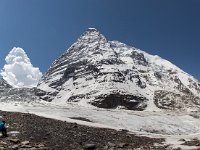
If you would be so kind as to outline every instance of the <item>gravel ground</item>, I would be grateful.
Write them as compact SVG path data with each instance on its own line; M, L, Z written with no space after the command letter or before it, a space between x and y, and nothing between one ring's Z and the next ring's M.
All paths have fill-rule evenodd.
M89 127L87 126L79 125L75 123L70 123L57 120L40 117L32 114L28 114L11 112L4 112L0 111L0 116L4 116L8 125L9 125L8 132L11 132L7 138L0 138L0 150L4 148L5 149L39 149L62 150L77 150L86 149L90 150L94 149L107 150L123 149L128 150L139 148L146 150L152 149L153 150L162 150L167 148L160 146L154 146L155 142L156 144L163 143L164 139L157 139L145 137L138 136L131 134L129 134L125 131L118 131L110 129ZM19 131L19 133L13 135L13 131Z

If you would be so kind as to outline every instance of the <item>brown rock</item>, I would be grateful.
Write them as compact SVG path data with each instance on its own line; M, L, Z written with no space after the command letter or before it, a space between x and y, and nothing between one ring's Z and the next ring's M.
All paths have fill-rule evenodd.
M3 141L0 141L0 145L7 145L7 143Z
M0 150L5 150L5 148L4 147L0 147Z
M28 141L24 141L20 143L23 145L29 145L31 143Z
M14 145L10 147L12 148L10 149L14 150L18 150L19 149L19 145Z
M87 150L92 150L96 149L96 145L94 144L85 144L84 149Z
M116 145L114 143L108 142L108 146L111 147L115 147Z
M15 143L15 144L20 142L20 140L16 138L17 139L9 139L10 142Z
M21 148L32 148L32 146L30 145L22 145Z
M123 148L128 145L125 143L120 143L118 146L118 148Z

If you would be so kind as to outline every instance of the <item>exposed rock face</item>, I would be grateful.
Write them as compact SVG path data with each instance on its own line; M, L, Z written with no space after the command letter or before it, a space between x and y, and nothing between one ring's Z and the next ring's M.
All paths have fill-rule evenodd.
M3 78L0 78L0 90L4 88L11 88L12 86L7 83Z
M142 110L146 107L146 103L145 102L147 99L143 97L140 97L132 95L125 95L117 93L111 93L113 94L105 95L101 95L97 97L95 97L95 101L89 102L93 105L102 108L117 108L118 106L122 106L124 108L134 110Z
M67 50L57 59L53 63L38 85L36 94L44 100L63 103L70 102L75 102L80 105L85 105L89 104L103 108L124 108L134 110L152 110L160 108L165 109L181 110L192 109L200 109L200 85L197 80L166 60L159 57L148 54L145 52L116 41L107 41L105 37L95 29L90 28Z
M155 91L154 95L154 103L155 103L157 107L164 109L168 109L173 110L180 109L189 108L193 107L194 104L198 106L200 105L200 98L193 95L189 95L176 93L167 91Z

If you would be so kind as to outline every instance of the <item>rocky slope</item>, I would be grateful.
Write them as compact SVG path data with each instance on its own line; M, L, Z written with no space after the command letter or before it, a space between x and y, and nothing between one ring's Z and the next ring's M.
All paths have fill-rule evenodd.
M12 88L12 86L7 83L4 79L0 77L0 90L8 88Z
M131 134L124 130L120 131L113 130L111 129L97 128L80 125L73 123L69 123L57 120L45 118L30 114L16 113L8 112L4 112L0 111L0 116L4 116L5 120L7 121L8 129L8 137L4 138L0 137L0 149L3 150L18 150L16 149L25 150L84 150L82 149L89 150L108 150L112 149L125 150L129 149L132 150L138 148L161 150L165 149L165 146L158 146L163 145L164 139L149 138L142 136L138 136Z
M116 41L108 41L100 32L93 28L89 28L76 42L57 59L53 63L38 85L36 94L43 100L59 103L73 102L85 106L96 106L102 108L123 108L133 110L156 110L160 109L179 110L199 110L200 106L200 85L197 80L168 61L156 56L151 55L143 51Z
M36 100L39 100L39 97L35 95L35 93L36 89L34 88L14 88L7 83L4 79L0 78L0 102L10 102L14 101L19 102L24 102L24 101L28 102L32 102Z

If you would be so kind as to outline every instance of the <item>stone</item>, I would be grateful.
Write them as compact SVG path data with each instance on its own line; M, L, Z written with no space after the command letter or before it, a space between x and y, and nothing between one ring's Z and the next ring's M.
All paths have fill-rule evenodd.
M194 146L200 146L200 143L198 143Z
M107 145L103 147L104 150L108 150L109 148L109 146Z
M34 147L39 148L45 147L45 145L40 143L41 144L38 144Z
M29 145L31 143L28 141L24 141L20 143L23 145Z
M115 147L116 145L114 143L108 142L108 146L111 147Z
M118 148L123 148L128 145L125 143L120 143L118 146Z
M12 148L10 149L14 150L18 150L19 149L19 145L14 145L10 147Z
M0 141L0 145L7 145L7 143L3 141Z
M92 150L96 149L96 145L94 144L85 144L84 149L87 150Z
M77 123L73 123L72 128L77 128L78 126L78 124Z
M15 144L20 142L20 140L16 138L17 139L9 139L10 142L15 143Z
M32 148L32 146L30 145L22 145L21 148Z
M185 142L187 140L183 139L178 140L181 141Z
M36 149L38 150L49 150L49 148L47 147L42 147L40 148Z
M28 149L30 150L39 150L37 148L33 147L31 148Z

